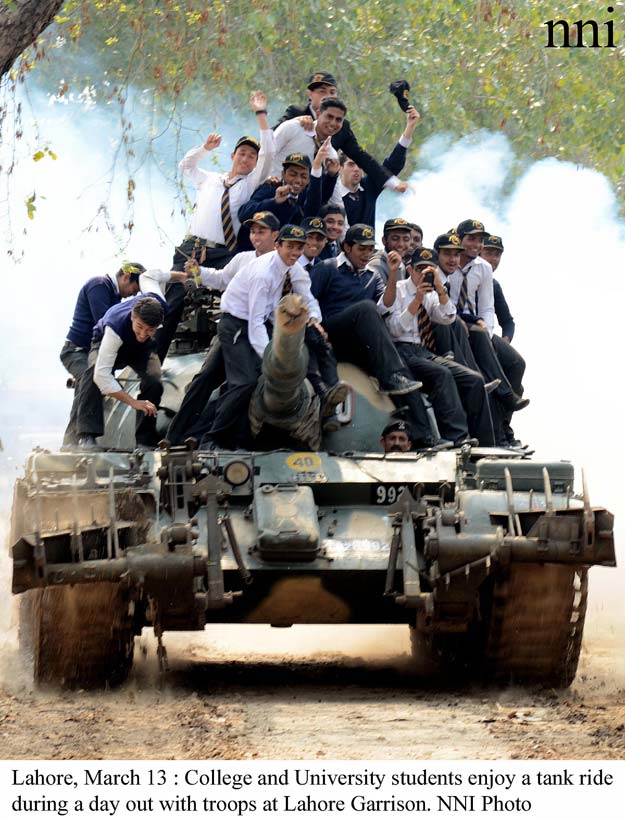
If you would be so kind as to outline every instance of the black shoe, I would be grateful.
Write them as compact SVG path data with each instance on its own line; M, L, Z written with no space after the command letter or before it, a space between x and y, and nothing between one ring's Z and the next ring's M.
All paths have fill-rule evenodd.
M445 439L432 437L430 438L417 440L413 445L416 450L434 451L435 452L454 448L454 442Z
M466 437L461 437L454 441L453 444L454 448L461 447L467 445L471 447L479 446L479 442L476 438L465 436Z
M99 449L94 436L90 435L81 435L78 439L78 448L82 450L95 450Z
M484 387L487 394L491 393L499 387L501 383L501 379L495 379L485 383Z
M345 401L349 393L349 385L343 381L339 381L325 392L321 400L321 417L323 418L335 415L336 406Z
M390 374L384 386L380 385L380 392L389 395L403 395L417 390L422 387L422 382L412 380L408 378L400 372Z
M527 449L527 445L525 445L518 439L508 439L503 446L507 448L522 450Z
M523 409L528 406L530 402L530 398L522 398L516 395L513 406L513 411L518 411Z

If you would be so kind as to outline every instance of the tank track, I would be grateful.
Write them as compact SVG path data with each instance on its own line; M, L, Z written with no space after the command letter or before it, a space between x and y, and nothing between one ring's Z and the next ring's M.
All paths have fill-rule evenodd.
M575 677L581 648L588 592L587 568L553 564L515 564L495 582L492 594L492 606L484 656L484 669L487 679L527 681L562 687L568 687Z
M20 644L32 666L34 683L39 684L52 684L72 688L76 687L87 688L119 685L127 678L132 664L134 640L128 601L118 584L101 583L90 585L78 585L71 587L54 587L32 591L20 608Z

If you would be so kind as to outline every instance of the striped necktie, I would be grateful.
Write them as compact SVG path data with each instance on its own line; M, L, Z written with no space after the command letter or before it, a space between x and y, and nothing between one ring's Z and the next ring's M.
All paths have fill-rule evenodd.
M435 353L435 342L433 329L431 320L423 303L421 303L418 308L417 314L418 328L421 346Z
M282 290L281 295L281 299L292 292L292 283L291 279L290 270L287 270Z
M468 296L468 283L467 278L471 268L465 272L466 271L462 271L463 279L459 295L458 301L456 307L459 314L465 311L466 306L469 301Z
M235 250L237 240L234 231L230 206L230 188L237 184L238 180L231 184L224 180L224 191L221 200L221 219L224 236L224 243L230 252Z

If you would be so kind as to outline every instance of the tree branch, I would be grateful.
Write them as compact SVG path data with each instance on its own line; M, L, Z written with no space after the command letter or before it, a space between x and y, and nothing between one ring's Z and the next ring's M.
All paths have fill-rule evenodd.
M0 4L0 79L11 69L15 61L24 50L34 43L43 30L49 26L57 12L63 4L64 0L11 0L11 2Z

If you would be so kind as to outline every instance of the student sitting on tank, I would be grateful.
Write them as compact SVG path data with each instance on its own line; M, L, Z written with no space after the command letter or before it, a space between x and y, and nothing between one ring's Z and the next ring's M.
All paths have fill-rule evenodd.
M220 397L213 423L208 433L211 442L224 447L250 447L251 443L246 409L260 374L263 353L269 341L269 335L275 310L282 297L292 292L302 297L310 317L307 344L309 352L309 379L322 399L322 413L332 414L336 405L346 397L347 386L339 382L336 374L332 384L316 380L312 370L319 370L313 353L329 357L331 352L325 342L325 332L321 324L321 314L318 303L311 293L309 274L297 263L305 243L305 231L298 226L284 225L280 231L276 245L276 250L249 263L235 276L223 294L221 306L224 313L217 328L225 363L227 388Z
M210 401L212 393L225 382L226 373L218 335L212 343L201 371L194 378L178 412L168 428L167 438L174 446L190 436L200 439L210 430L215 419L216 403ZM324 429L336 429L335 407L346 397L347 387L338 380L335 356L313 317L306 330L305 340L309 353L309 367L307 376L321 401ZM224 269L218 270L200 267L189 261L185 266L188 272L195 270L196 281L214 289L225 290L236 274L257 258L267 253L274 252L278 246L279 226L277 216L267 211L255 213L250 220L250 238L255 247L255 251L245 251L236 255ZM307 231L303 226L304 240Z
M148 296L136 296L110 308L94 327L88 361L88 368L81 379L78 398L77 423L79 446L85 449L96 449L95 438L104 435L103 396L109 396L128 405L137 411L136 442L139 447L151 448L157 445L156 426L156 415L162 392L160 364L153 340L158 328L162 323L166 307L165 299L156 293ZM140 391L136 399L123 389L114 376L114 371L130 366L140 378Z
M441 279L436 251L421 247L416 250L407 268L409 278L396 283L396 297L387 316L387 325L400 355L414 378L421 380L432 404L441 435L458 446L471 441L486 446L494 445L493 430L487 403L484 380L481 374L436 353L434 329L436 325L450 325L456 320L456 310Z
M452 351L455 361L481 373L485 379L496 446L506 446L506 437L503 430L503 420L506 410L510 411L516 401L514 391L503 370L487 331L473 323L474 332L469 332L469 326L459 316L451 326L435 325L434 329L438 354L444 355ZM469 231L462 239L456 231L452 230L438 236L434 243L434 248L439 254L439 266L442 280L453 301L454 295L452 277L457 277L461 268L463 241L466 246L473 245L472 252L477 253L482 241L481 223L466 220ZM467 282L467 295L471 292L469 278L473 265L465 265ZM481 260L479 270L491 270L485 261Z
M311 271L312 292L319 301L326 330L338 358L356 364L377 379L381 391L391 396L392 400L407 406L413 429L416 433L415 447L425 449L441 443L434 438L421 396L415 393L422 383L411 379L404 363L396 350L382 316L395 301L395 282L385 289L385 283L378 273L365 269L375 247L374 232L371 226L357 224L348 228L340 255L316 264ZM396 272L401 263L401 257L393 250L389 255L389 264Z
M382 431L380 442L384 453L407 452L412 449L412 434L410 425L407 421L399 419L400 420L393 420L386 425Z
M505 374L514 392L519 396L523 396L524 390L522 383L526 365L525 360L511 344L515 330L515 324L500 284L493 276L495 314L501 329L501 336L494 333L491 338L494 350ZM494 275L498 268L504 251L502 237L495 235L488 235L484 239L480 255L491 265ZM513 447L521 447L521 443L516 437L511 426L512 413L509 409L504 413L503 424L503 432L507 445Z

